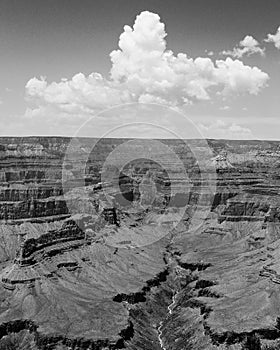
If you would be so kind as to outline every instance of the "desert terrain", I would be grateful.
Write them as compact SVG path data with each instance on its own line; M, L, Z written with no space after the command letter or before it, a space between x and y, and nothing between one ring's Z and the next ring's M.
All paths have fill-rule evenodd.
M125 140L119 139L103 139L90 151L91 139L80 139L75 148L69 151L70 138L52 137L1 137L0 145L0 349L42 349L65 350L69 349L192 350L280 349L280 343L280 199L280 142L268 141L247 141L207 140L212 153L201 172L190 149L182 142L171 140L162 141L180 157L188 175L188 184L172 162L164 168L150 159L136 159L111 177L117 177L118 190L114 184L102 182L102 166L109 154ZM81 178L80 165L86 153L90 154ZM202 173L211 168L216 170L206 180ZM191 140L193 147L203 148L199 140ZM176 190L175 196L171 190L172 184ZM67 151L71 158L64 158Z

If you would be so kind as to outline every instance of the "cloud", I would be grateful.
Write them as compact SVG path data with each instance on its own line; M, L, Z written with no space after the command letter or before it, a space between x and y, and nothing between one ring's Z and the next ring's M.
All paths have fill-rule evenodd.
M278 49L280 49L280 26L279 26L275 34L268 34L267 37L264 41L266 42L270 42L274 43L275 47Z
M198 100L210 100L215 93L224 97L233 94L258 94L267 84L269 76L258 68L245 65L239 60L234 60L228 57L224 60L213 61L210 57L202 57L192 58L184 53L175 54L166 48L166 35L165 26L158 15L150 12L144 11L136 17L133 27L126 25L119 39L119 49L112 51L110 55L112 65L109 79L105 79L100 73L93 73L87 76L82 73L78 73L68 80L64 78L59 82L48 83L45 78L31 78L26 85L26 99L30 104L27 115L38 114L37 112L32 113L30 109L55 113L57 117L61 115L85 115L112 106L128 102L157 103L175 107L192 103Z
M214 56L214 52L212 51L205 50L205 53L209 56Z
M221 52L222 55L233 56L231 57L237 58L241 58L244 56L250 56L254 54L259 54L262 56L266 55L265 54L265 48L260 48L259 43L256 39L249 35L248 35L244 37L244 39L239 42L238 46L233 48L233 50L225 50Z
M230 106L226 105L225 106L221 106L219 109L224 111L229 110L230 110Z
M93 73L86 77L83 73L79 73L74 75L71 80L62 79L59 83L53 82L48 84L45 78L37 79L38 78L33 78L28 81L26 85L27 100L58 106L62 111L71 113L86 113L96 109L103 108L107 105L109 106L119 104L129 100L128 91L123 89L121 89L112 82L105 79L98 73Z
M252 132L249 128L243 127L235 123L228 123L224 121L220 120L216 120L216 121L209 124L202 124L202 122L199 126L203 134L206 138L229 139L249 139L253 137Z

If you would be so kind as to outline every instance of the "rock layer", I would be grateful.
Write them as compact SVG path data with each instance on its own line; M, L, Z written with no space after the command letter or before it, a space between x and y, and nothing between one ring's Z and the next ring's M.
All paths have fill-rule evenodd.
M166 145L176 152L187 169L189 181L183 178L171 162L163 169L152 161L142 159L127 165L119 174L119 190L111 183L101 183L102 166L109 153L124 141L120 139L101 140L90 154L83 177L78 171L86 151L90 150L91 140L82 138L76 148L70 151L73 162L64 158L70 140L66 138L0 138L0 221L0 348L25 346L31 349L146 349L153 350L230 349L278 349L280 342L280 275L279 188L280 143L269 141L243 141L207 140L214 155L204 163L216 167L216 175L210 178L216 193L211 192L189 148L179 140L165 140ZM63 191L62 166L67 169L67 180ZM193 148L204 146L199 140L193 140ZM178 225L177 219L183 207L184 212ZM175 176L171 184L169 176L171 170ZM171 193L171 186L176 188L176 196ZM86 185L86 197L81 185ZM197 221L191 221L195 213Z

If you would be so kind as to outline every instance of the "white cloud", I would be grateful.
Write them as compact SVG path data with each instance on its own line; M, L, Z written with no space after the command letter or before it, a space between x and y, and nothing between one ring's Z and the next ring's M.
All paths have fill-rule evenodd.
M217 80L224 84L224 87L222 91L222 95L227 95L232 93L239 94L249 93L255 95L257 95L262 88L265 87L269 78L267 74L263 72L257 67L252 67L244 65L240 60L233 60L229 57L224 60L217 60L216 63L217 66L216 77Z
M212 51L205 50L206 54L209 56L214 56L214 52Z
M260 48L259 43L256 39L249 35L248 35L244 37L244 39L239 42L238 46L233 48L233 50L228 50L222 51L222 53L221 54L234 57L237 58L241 58L244 56L250 56L254 54L259 54L262 56L266 55L265 54L265 48Z
M249 139L253 137L251 130L249 128L243 127L235 123L228 123L224 121L220 120L216 120L216 121L209 124L205 124L201 123L199 126L203 134L206 138L229 139Z
M26 92L27 100L34 105L35 112L33 113L28 110L27 115L36 115L38 110L56 113L56 117L68 115L84 115L115 105L128 102L153 102L173 106L181 106L197 100L208 100L216 93L225 96L232 94L256 94L267 85L268 75L258 68L245 65L239 60L234 60L228 57L224 60L212 61L210 57L192 58L182 52L177 55L166 48L166 36L165 27L157 14L146 11L136 17L133 27L126 25L119 39L119 49L111 52L110 56L112 63L110 74L110 79L106 79L98 73L93 73L88 76L78 73L68 80L64 78L59 82L48 83L45 78L31 78L26 85Z
M60 83L53 82L49 84L44 78L39 79L33 78L28 81L26 85L27 98L31 100L59 106L62 111L72 113L86 113L96 109L102 108L107 105L109 106L119 104L129 100L128 91L114 86L114 83L105 79L99 73L93 73L86 77L83 73L79 73L74 75L71 80L62 79Z
M275 34L268 34L267 38L263 41L268 42L270 42L274 43L275 47L278 49L280 49L280 26L279 26Z
M221 106L220 109L220 110L227 111L225 110L230 110L230 106L226 105L225 106Z

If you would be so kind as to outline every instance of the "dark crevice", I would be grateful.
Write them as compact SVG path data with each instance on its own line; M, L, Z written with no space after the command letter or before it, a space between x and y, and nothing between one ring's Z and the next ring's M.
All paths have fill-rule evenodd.
M138 292L127 294L123 293L117 294L114 298L113 296L113 301L118 302L127 302L130 304L136 304L140 302L145 302L146 300L146 294L150 291L152 287L156 287L160 285L161 283L166 281L169 273L169 271L167 267L166 269L158 274L154 278L147 281L145 286L142 288L140 292Z
M193 272L196 271L201 271L205 270L211 266L211 264L209 263L198 263L200 262L194 263L184 263L180 261L178 261L179 266L185 269L188 269Z
M57 335L49 336L41 334L37 331L38 327L33 321L29 320L17 320L5 323L0 325L0 350L1 348L1 339L8 336L12 333L18 333L24 330L28 331L34 335L35 342L37 347L41 350L52 350L56 348L58 344L65 345L71 349L92 350L100 350L105 349L112 350L121 349L125 348L125 342L130 340L134 334L134 330L133 323L129 321L128 325L125 329L121 330L119 334L120 338L116 341L112 341L108 339L102 339L94 340L90 339L78 338L71 339L66 337L62 335Z
M244 332L238 333L230 331L227 331L219 334L212 331L208 325L204 324L204 329L205 327L206 332L211 338L213 344L218 346L222 344L231 345L238 343L243 344L243 348L247 350L251 350L252 349L257 350L261 349L260 343L258 339L272 340L276 340L280 338L280 331L277 327L269 329L257 329L250 332ZM258 346L255 344L259 344Z
M210 288L205 288L200 290L199 289L198 296L201 297L217 298L221 298L222 296L222 295L216 292L209 289Z
M195 286L195 289L203 289L209 287L214 286L216 283L212 281L206 280L200 279L202 280L198 280Z

